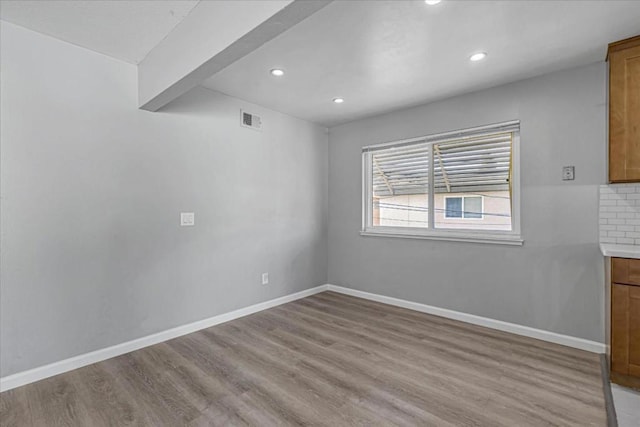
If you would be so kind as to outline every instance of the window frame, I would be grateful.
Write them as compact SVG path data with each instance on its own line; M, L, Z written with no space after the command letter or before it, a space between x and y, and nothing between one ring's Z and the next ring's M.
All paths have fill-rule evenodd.
M452 131L365 146L362 149L362 226L360 232L361 236L395 237L403 238L441 240L481 243L512 245L522 245L524 241L521 236L520 205L520 120L514 120L495 124ZM433 176L434 166L433 145L455 138L493 133L502 131L513 133L511 151L511 202L512 210L511 214L512 230L485 230L433 228L435 222L433 206L434 196L434 187ZM418 144L421 143L430 143L429 168L429 228L389 226L373 226L372 151L402 145Z

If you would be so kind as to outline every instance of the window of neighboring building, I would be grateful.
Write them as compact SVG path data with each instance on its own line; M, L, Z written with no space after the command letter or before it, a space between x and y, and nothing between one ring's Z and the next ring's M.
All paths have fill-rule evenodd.
M483 219L483 196L460 196L458 197L445 197L445 218Z
M363 234L387 235L459 240L468 240L522 244L519 229L519 194L518 190L519 164L519 121L476 128L364 147L363 152L364 183L363 188Z

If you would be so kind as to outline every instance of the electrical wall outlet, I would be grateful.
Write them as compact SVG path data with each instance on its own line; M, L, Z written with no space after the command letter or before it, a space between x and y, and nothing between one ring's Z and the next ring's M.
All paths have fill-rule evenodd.
M269 277L268 273L263 273L262 276L262 285L267 285L269 282Z
M180 225L183 226L194 226L195 224L195 214L192 212L182 212L180 215Z
M562 170L562 179L565 181L570 180L574 180L575 178L575 167L573 166L564 166Z

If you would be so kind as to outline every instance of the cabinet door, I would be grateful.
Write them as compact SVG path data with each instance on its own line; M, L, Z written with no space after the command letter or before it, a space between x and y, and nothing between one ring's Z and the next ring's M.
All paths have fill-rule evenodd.
M609 57L610 67L609 86L609 182L627 182L640 181L640 46L636 45L630 48L610 52Z
M635 259L619 258L613 257L611 260L612 271L611 272L612 276L611 278L613 283L632 285L636 285L640 286L640 259Z
M612 287L611 314L611 371L626 375L635 376L640 376L640 287L613 283Z
M629 288L629 375L640 377L640 287L635 286Z

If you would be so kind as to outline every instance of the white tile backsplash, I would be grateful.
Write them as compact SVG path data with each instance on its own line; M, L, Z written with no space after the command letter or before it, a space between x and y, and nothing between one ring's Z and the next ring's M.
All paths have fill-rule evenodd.
M599 225L600 243L632 244L640 245L640 184L632 183L634 184L620 184L604 185L600 186Z

